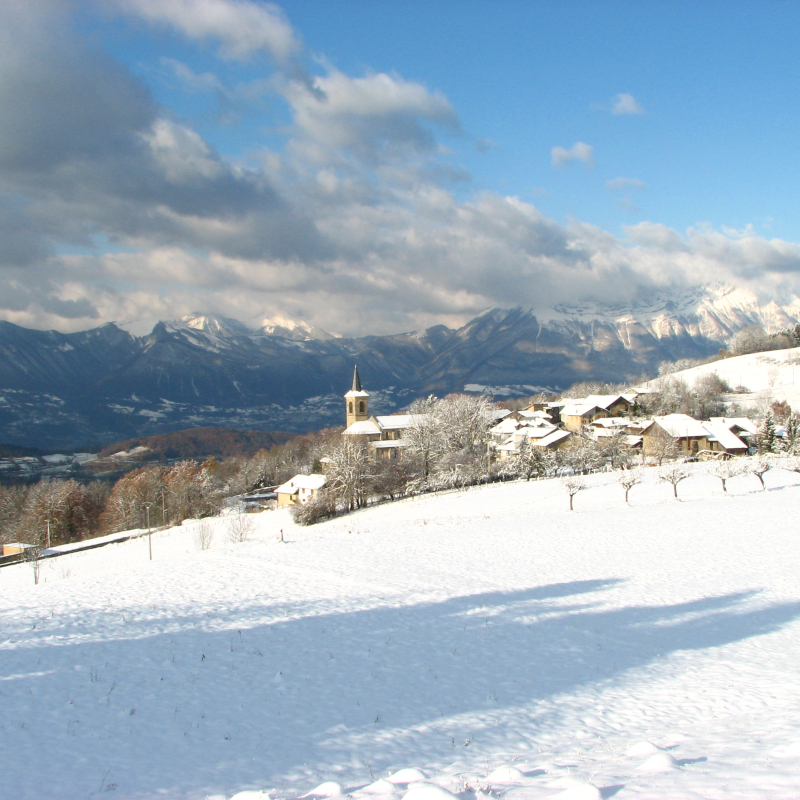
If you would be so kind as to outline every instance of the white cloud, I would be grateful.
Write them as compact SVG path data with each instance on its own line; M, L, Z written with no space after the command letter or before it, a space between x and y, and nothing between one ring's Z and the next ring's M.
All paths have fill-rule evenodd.
M552 165L558 169L573 160L582 162L590 169L595 166L594 151L592 146L582 142L576 142L571 148L567 149L560 146L555 147L551 149Z
M756 236L752 228L715 230L703 226L682 233L649 221L630 227L622 238L577 220L562 226L519 198L455 192L452 184L468 177L451 164L439 140L440 132L460 133L458 114L445 96L395 74L372 74L354 78L323 64L320 77L297 77L283 68L257 86L228 88L212 73L195 74L170 65L189 85L238 100L247 92L279 92L293 114L287 150L259 153L260 164L246 168L229 163L189 124L167 119L136 77L43 16L23 25L0 5L0 98L18 113L0 118L0 317L33 326L76 330L116 319L171 318L200 308L246 320L275 316L302 318L324 329L350 334L399 332L442 322L456 326L490 305L539 307L585 299L622 301L660 285L720 282L800 289L800 244ZM579 141L569 148L552 148L553 165L595 164L592 146ZM271 6L199 1L195 4L165 2L166 16L188 9L267 9ZM637 178L618 177L608 182L608 189L622 193L645 188ZM202 38L198 30L212 30L207 21L185 35ZM155 3L135 2L157 15Z
M606 183L607 188L613 191L624 191L630 189L642 190L646 188L646 184L641 180L634 178L619 177L608 181Z
M433 126L444 127L453 132L460 132L458 117L448 100L440 93L430 91L421 84L404 80L398 76L381 73L354 78L330 68L327 74L316 78L311 86L295 81L287 82L283 91L292 108L295 130L294 151L307 161L321 164L340 163L354 157L367 164L374 165L383 162L435 154L439 149Z
M266 52L279 62L287 62L301 51L302 47L295 33L279 7L270 3L259 3L246 0L115 0L119 7L151 23L172 28L190 39L201 40L211 39L221 42L221 56L229 59L245 60L260 52Z
M618 93L613 100L612 113L616 115L628 115L630 114L637 115L645 113L643 108L631 94L623 93Z

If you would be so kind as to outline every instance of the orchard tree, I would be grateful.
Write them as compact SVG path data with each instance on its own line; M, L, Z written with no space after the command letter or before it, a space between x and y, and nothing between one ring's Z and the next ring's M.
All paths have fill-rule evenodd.
M685 464L679 463L672 463L659 468L659 482L670 484L673 489L674 497L678 499L677 487L680 482L690 477L692 473Z
M629 505L629 493L632 488L642 482L642 474L640 470L634 470L622 469L617 475L617 481L623 488L625 492L625 503Z
M746 468L748 472L758 478L761 484L762 490L766 490L765 482L763 477L769 470L773 469L775 465L772 459L768 456L759 456L752 459L749 459Z
M569 503L570 511L574 511L573 502L575 495L587 488L583 477L579 475L563 476L562 479L562 484L566 490L569 496Z
M709 461L706 467L708 473L721 481L723 492L727 494L727 481L743 473L743 468L738 464L730 460L721 460Z

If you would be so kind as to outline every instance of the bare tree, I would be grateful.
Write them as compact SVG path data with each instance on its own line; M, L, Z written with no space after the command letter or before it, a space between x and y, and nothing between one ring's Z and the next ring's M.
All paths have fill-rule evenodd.
M211 524L208 520L204 520L195 527L193 534L193 538L196 549L203 551L210 549L213 539L214 532Z
M368 492L368 482L372 468L368 455L366 443L357 440L361 437L344 436L330 448L328 455L330 460L327 475L329 491L333 499L341 502L347 510L351 511L366 505Z
M691 476L691 472L684 464L678 463L672 463L659 468L659 482L668 483L673 487L674 498L678 498L677 487L678 484Z
M34 544L23 549L23 555L25 562L30 564L33 570L35 586L39 584L41 555L42 547L38 544Z
M626 470L622 469L617 476L617 482L624 488L625 494L625 503L628 504L629 493L632 488L642 482L642 473L638 470Z
M680 448L677 440L666 432L659 430L651 438L648 447L649 453L656 461L660 468L664 461L668 461L678 457L680 453Z
M719 479L722 484L723 492L727 494L727 481L743 473L743 469L740 465L728 460L719 460L706 463L706 469L709 474Z
M759 456L749 460L745 467L748 472L758 478L761 484L762 490L766 490L765 482L763 476L770 470L774 468L775 464L773 460L764 456Z
M570 511L573 511L573 500L575 495L586 488L586 485L582 477L577 475L567 476L562 477L562 484L568 493L570 506Z
M255 528L254 522L251 516L240 510L238 510L229 515L226 521L227 535L228 540L233 543L238 543L246 541L251 537L254 532Z

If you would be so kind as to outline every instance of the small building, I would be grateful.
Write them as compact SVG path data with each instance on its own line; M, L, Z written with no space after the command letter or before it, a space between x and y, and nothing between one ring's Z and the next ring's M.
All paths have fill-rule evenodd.
M17 555L23 553L28 549L32 547L33 545L26 543L17 542L17 543L2 544L2 556Z
M313 474L309 475L297 475L275 489L278 507L308 503L327 482L326 476L321 474Z

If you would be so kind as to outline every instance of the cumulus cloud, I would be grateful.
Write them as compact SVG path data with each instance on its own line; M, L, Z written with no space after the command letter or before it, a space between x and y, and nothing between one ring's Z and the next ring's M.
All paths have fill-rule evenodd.
M645 113L643 108L631 94L625 93L619 93L614 97L612 108L612 113L616 115L639 115Z
M582 142L577 142L569 149L559 146L553 147L551 153L552 163L553 167L559 168L567 164L572 161L578 161L582 162L590 169L594 167L596 163L594 157L594 150L592 146Z
M245 0L115 0L119 7L149 22L170 28L191 39L203 41L210 40L220 42L220 54L226 59L245 60L261 52L268 54L278 62L287 62L299 53L302 45L280 7L269 3L258 3Z
M295 134L292 149L306 162L343 164L345 160L352 159L375 166L379 163L433 154L439 149L434 128L441 127L455 133L461 132L458 117L448 100L439 93L430 91L419 83L406 81L398 76L382 73L353 78L331 68L326 75L316 78L312 88L298 82L288 82L283 91L290 104L294 118Z
M173 318L200 308L250 321L269 316L302 318L324 329L347 334L396 332L438 323L458 325L492 304L539 307L589 298L618 302L666 285L721 280L767 287L800 287L800 245L759 237L750 229L732 231L701 228L681 232L650 222L628 227L621 238L576 220L562 225L519 198L464 192L468 176L441 145L441 133L461 134L458 114L444 95L401 76L383 73L349 76L321 61L315 75L279 66L255 87L229 86L212 72L194 73L175 62L168 65L189 85L241 102L266 91L285 104L291 120L282 151L263 150L247 166L226 161L198 132L159 108L139 79L73 32L58 5L0 5L0 102L17 112L0 117L0 317L25 325L73 330L112 320ZM298 37L275 7L232 0L154 3L132 0L125 7L154 23L169 25L190 39L217 39L229 58L266 51L274 58L299 58ZM553 165L595 164L592 146L581 142L552 151ZM247 18L265 23L254 39L238 39L232 23ZM637 178L609 180L608 189L621 192L645 188ZM215 12L224 8L234 15L214 28ZM196 9L200 22L190 23L187 9Z

